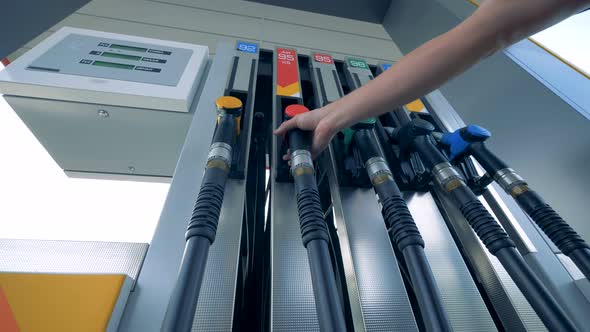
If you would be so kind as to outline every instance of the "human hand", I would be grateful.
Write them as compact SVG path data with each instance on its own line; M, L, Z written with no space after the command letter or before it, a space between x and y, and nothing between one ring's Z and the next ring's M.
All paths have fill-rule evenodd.
M312 156L314 159L327 147L335 133L335 132L331 127L325 120L328 110L324 107L312 111L297 115L291 119L282 123L274 132L275 135L283 135L289 131L296 128L308 131L313 131L313 137L311 150ZM282 158L286 160L291 157L288 155L286 155Z

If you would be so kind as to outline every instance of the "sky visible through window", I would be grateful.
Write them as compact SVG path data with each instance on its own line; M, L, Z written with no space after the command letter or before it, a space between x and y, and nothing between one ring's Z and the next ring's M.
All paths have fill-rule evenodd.
M564 21L532 36L532 39L539 43L568 62L572 64L590 76L590 10L575 15Z
M68 178L3 98L0 95L0 238L104 241L127 242L150 242L168 191L169 184Z
M125 181L116 181L68 178L24 124L0 95L0 238L21 238L34 239L150 242L169 188L169 184ZM586 11L533 36L533 39L586 73L590 74L590 43L587 37L590 33L590 11ZM0 63L0 71L4 67Z

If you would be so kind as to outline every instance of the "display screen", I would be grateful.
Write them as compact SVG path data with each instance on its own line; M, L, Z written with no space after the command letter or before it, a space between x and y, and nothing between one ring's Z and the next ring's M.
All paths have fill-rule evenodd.
M107 67L114 68L122 69L133 70L135 66L133 65L124 64L118 63L109 62L99 61L94 61L92 65L95 66Z
M112 44L111 43L110 48L117 49L132 51L141 52L146 52L147 50L147 48L136 47L123 45L117 44Z
M115 53L107 52L103 52L100 56L115 58L123 59L128 60L137 61L141 59L141 56L137 56L124 54Z

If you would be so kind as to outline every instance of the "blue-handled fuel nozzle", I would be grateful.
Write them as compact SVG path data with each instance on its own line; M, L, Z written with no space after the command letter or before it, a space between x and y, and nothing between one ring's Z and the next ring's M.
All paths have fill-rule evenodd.
M451 161L464 154L472 143L483 142L491 137L491 133L486 129L477 125L469 125L453 132L440 135L434 135L436 139L440 141L443 144L449 146L450 152L450 157Z

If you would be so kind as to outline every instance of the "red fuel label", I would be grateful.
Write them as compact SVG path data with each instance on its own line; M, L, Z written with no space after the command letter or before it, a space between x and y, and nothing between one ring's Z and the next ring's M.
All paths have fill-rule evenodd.
M327 64L334 64L333 59L330 55L318 53L314 53L313 55L314 61Z
M277 51L277 95L282 96L297 97L301 97L298 70L297 55L295 50L282 48L277 48L276 53Z

